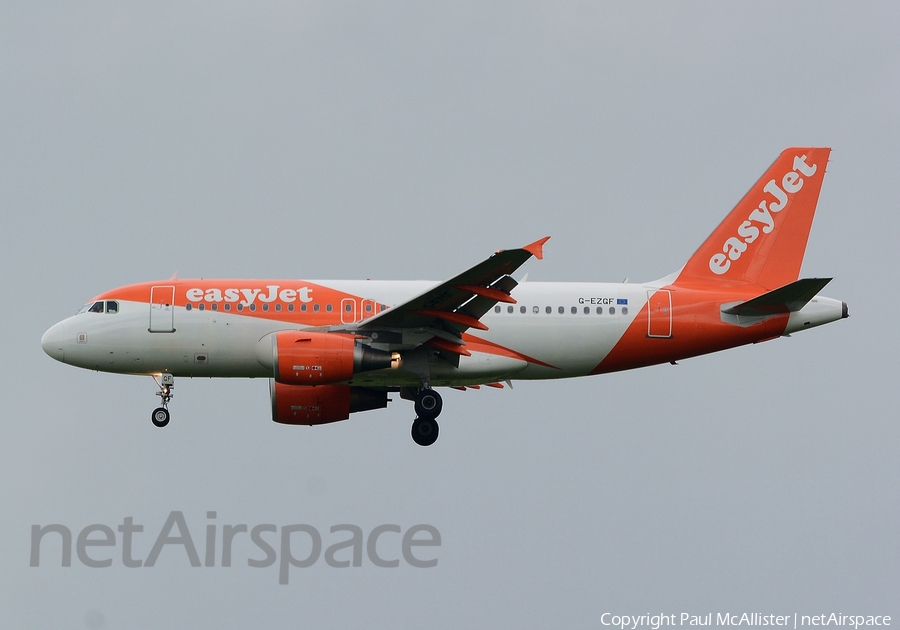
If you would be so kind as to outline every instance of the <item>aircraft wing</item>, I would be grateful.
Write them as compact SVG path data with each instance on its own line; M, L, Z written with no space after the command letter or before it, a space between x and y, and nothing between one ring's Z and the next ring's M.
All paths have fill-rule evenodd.
M440 348L461 354L469 354L456 349L463 344L461 336L468 328L488 329L479 319L498 302L516 303L509 293L519 284L509 276L532 256L543 259L542 246L548 240L549 236L518 249L501 250L479 264L411 299L404 303L396 305L358 324L358 331L394 329L412 329L429 330L436 333L433 343Z

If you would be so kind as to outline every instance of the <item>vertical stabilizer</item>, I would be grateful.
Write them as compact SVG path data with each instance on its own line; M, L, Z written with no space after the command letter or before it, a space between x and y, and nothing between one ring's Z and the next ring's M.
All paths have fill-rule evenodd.
M676 279L675 285L702 286L724 282L737 284L749 282L769 290L797 281L831 148L787 148L689 260Z

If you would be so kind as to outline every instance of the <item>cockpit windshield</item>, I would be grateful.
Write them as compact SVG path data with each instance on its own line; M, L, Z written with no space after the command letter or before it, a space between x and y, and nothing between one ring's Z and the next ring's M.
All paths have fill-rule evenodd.
M118 313L119 305L117 301L111 300L105 301L98 301L84 305L76 314L80 314L88 312L93 313L105 313L113 314Z

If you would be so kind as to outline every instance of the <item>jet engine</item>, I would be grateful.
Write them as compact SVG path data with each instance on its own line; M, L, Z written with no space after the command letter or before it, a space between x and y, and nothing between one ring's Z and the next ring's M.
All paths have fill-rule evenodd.
M261 364L273 370L274 379L279 383L291 385L322 385L347 381L356 373L382 369L398 368L401 363L400 354L371 348L361 344L351 335L296 331L281 331L261 340L258 346L258 359Z
M386 407L388 403L387 392L366 388L341 385L302 386L282 384L270 378L270 391L273 419L276 423L299 425L312 425L329 423L347 419L351 413Z

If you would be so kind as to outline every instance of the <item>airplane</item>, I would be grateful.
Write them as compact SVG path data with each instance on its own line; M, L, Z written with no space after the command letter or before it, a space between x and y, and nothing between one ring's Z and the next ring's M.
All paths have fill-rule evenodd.
M435 387L470 388L512 386L512 380L581 377L660 364L773 339L848 317L847 303L818 295L831 278L798 278L830 153L830 148L788 148L777 159L679 271L646 283L518 282L511 275L532 257L541 259L548 236L518 249L503 250L446 281L313 281L290 279L174 279L133 284L101 293L72 316L52 326L41 338L42 349L51 357L66 364L97 371L153 376L162 404L150 414L154 426L168 425L175 377L269 378L272 420L289 425L317 425L348 419L353 413L387 407L391 392L413 402L416 416L411 431L415 444L430 447L438 437L442 398Z

